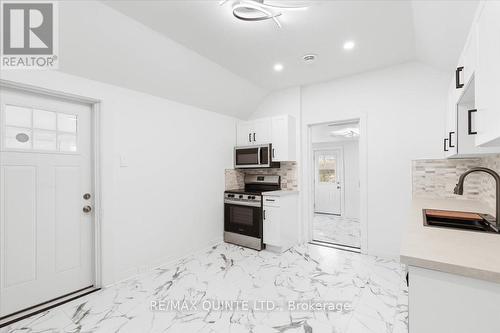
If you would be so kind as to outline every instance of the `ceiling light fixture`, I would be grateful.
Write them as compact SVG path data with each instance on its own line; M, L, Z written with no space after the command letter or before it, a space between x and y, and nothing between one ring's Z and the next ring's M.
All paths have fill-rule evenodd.
M281 28L281 24L277 17L283 15L282 11L291 10L303 10L309 8L305 6L290 6L272 5L264 3L265 0L232 0L232 12L235 18L245 21L254 21L273 20L278 27ZM230 1L228 0L221 0L219 3L221 6Z
M315 61L317 57L317 55L315 54L307 54L303 56L303 58L304 62L309 63L311 63Z
M284 67L283 64L279 63L276 63L273 67L274 71L279 72L281 72L282 71Z
M359 128L344 128L344 129L333 131L330 134L335 137L358 137L359 135Z
M355 46L355 42L353 41L346 41L343 46L344 49L346 50L350 50L354 48Z

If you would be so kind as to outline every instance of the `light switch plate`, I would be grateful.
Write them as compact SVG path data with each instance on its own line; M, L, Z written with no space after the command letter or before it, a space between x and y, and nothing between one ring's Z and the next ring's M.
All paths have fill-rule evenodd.
M120 155L120 167L128 167L128 158L124 155Z

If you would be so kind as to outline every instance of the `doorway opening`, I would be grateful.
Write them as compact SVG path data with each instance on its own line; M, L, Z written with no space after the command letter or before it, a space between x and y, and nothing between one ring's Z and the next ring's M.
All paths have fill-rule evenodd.
M359 126L359 120L311 125L311 148L313 159L312 171L313 189L313 206L312 239L316 242L325 243L357 250L361 247L360 207Z

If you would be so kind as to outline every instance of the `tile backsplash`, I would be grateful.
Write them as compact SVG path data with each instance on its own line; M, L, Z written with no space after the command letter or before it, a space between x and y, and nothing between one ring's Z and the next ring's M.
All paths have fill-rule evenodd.
M486 201L491 208L496 207L495 197L496 195L496 187L495 180L491 176L487 174L482 173L480 174L481 180L481 187L482 191L481 196L481 200ZM484 167L489 168L495 171L500 174L500 154L498 155L490 156L481 159L481 166Z
M465 181L463 197L452 193L460 175L467 170L473 167L486 167L494 170L500 173L500 155L490 155L492 156L469 159L447 159L425 160L414 160L412 166L413 196L418 197L443 198L469 199L485 201L492 210L495 206L495 184L494 180L490 175L483 173L474 173L469 175Z
M244 188L244 178L245 174L273 175L277 175L281 176L281 186L282 190L298 190L297 166L297 162L281 162L281 168L257 169L225 169L225 190Z

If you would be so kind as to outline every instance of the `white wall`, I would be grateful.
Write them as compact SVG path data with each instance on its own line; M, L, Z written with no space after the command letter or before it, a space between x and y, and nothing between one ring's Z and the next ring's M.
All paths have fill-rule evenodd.
M367 180L368 254L398 257L402 232L407 220L411 199L411 160L421 158L442 158L442 138L444 126L444 114L446 106L446 93L449 75L419 63L409 63L393 67L319 84L302 87L302 130L307 129L307 125L345 119L358 118L361 114L366 118L367 152ZM302 141L304 147L308 141L304 134Z
M324 149L341 148L343 153L344 166L343 167L344 173L343 177L344 181L344 189L343 206L344 210L342 216L350 218L360 218L360 200L359 177L359 145L358 140L337 141L329 142L325 142L325 140L314 140L312 145L313 149Z
M103 214L102 229L103 281L106 285L157 265L183 256L221 240L223 232L223 213L224 169L232 167L232 150L235 143L235 119L230 117L130 90L53 71L1 71L0 78L102 100L102 174ZM120 167L120 154L125 156L129 167Z

